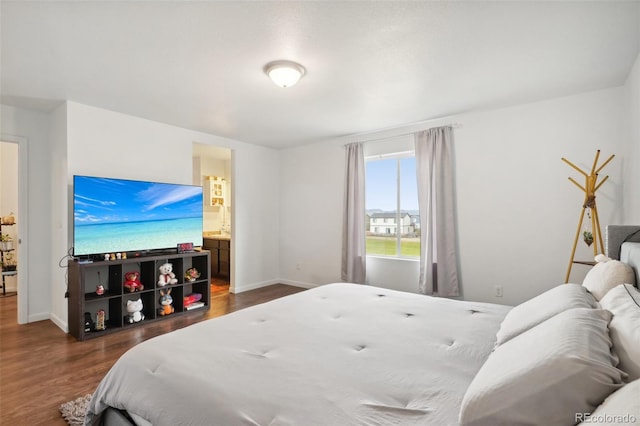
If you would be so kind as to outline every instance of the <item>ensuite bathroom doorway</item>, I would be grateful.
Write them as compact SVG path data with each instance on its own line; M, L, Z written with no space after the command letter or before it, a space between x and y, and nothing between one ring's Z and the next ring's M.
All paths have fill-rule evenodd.
M228 295L233 277L232 251L233 245L233 229L232 212L233 206L232 191L233 164L232 157L234 152L230 149L197 143L193 143L192 153L193 165L193 185L202 185L204 193L203 220L203 248L210 251L211 257L211 285L212 297L219 295Z

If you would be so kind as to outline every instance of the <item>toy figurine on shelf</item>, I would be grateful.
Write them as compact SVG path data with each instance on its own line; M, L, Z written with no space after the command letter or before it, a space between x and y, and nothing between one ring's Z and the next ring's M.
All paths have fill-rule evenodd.
M129 314L126 318L128 323L132 324L144 320L146 315L142 312L143 308L143 303L141 298L135 300L128 300L126 307L127 311Z
M196 268L193 267L189 268L185 271L185 279L190 282L192 282L196 280L200 277L200 273L199 272Z
M90 332L94 330L95 326L95 324L89 312L85 312L84 315L84 331L86 332Z
M100 296L104 295L105 291L105 289L103 285L101 280L101 276L100 271L97 271L98 280L98 284L96 287L96 293L99 297Z
M163 263L159 268L160 273L157 284L161 287L167 285L172 285L178 283L174 272L173 271L173 265L170 263Z
M161 296L159 300L161 306L158 310L158 314L161 316L169 315L174 313L174 307L172 306L173 300L170 294L172 289L168 289L166 292L162 290L160 292Z
M140 273L136 271L125 272L125 281L123 286L128 292L132 292L144 290L144 286L140 280Z
M101 331L106 330L106 315L105 310L101 309L97 311L95 329L97 331Z

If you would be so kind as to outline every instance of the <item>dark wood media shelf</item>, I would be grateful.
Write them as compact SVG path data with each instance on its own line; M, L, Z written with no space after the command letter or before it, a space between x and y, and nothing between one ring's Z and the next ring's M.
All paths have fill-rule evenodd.
M102 336L157 321L168 320L176 316L201 314L210 309L210 254L207 250L194 252L165 254L143 257L105 261L84 262L72 261L69 266L68 326L70 334L79 340L83 340ZM142 299L144 319L130 324L127 309L127 301ZM157 285L160 275L159 266L165 263L172 264L177 283L163 286ZM131 293L123 286L127 272L138 272L145 289ZM89 314L95 324L97 312L104 311L106 329L85 331L85 313ZM165 292L171 289L174 312L166 315L160 315L160 303L161 291ZM184 304L184 297L196 292L202 295L200 300L204 305L195 309L189 309ZM196 268L201 276L192 282L185 279L185 271L190 268ZM96 288L101 284L105 292L99 296Z

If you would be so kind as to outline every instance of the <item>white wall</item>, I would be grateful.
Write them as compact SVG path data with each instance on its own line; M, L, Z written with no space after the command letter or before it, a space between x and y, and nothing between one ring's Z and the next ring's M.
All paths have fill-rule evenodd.
M236 148L232 157L232 235L232 274L231 281L232 291L243 291L278 282L279 268L280 203L280 189L279 184L280 157L279 151L246 144L242 149Z
M260 282L277 278L277 248L279 194L277 183L279 159L277 151L228 139L83 105L69 103L69 175L80 173L117 176L126 178L191 183L192 142L232 149L235 153L233 160L235 203L237 256L242 257L243 267L236 278L237 291ZM270 232L255 235L261 227L269 228Z
M234 201L231 220L234 224L232 232L232 265L242 265L232 272L232 291L238 292L278 282L279 272L279 155L278 151L203 133L180 128L68 101L48 114L2 105L0 133L21 136L28 140L29 178L29 201L28 223L32 242L29 246L26 265L20 267L28 269L28 322L49 318L61 328L66 329L67 321L66 276L57 263L66 256L72 241L70 223L71 202L70 195L72 176L78 174L113 176L134 179L187 183L192 182L192 143L232 149L233 191L231 196Z
M453 122L461 123L463 127L454 130L454 136L461 282L464 299L511 304L518 303L564 281L584 194L566 178L583 179L559 158L565 157L583 169L590 169L596 150L602 149L602 161L612 154L618 155L602 172L610 176L597 195L601 224L620 223L622 216L622 164L624 149L621 126L623 113L622 87L600 91L497 110L473 113L373 134L340 139L282 151L282 193L281 272L285 281L315 285L339 280L342 220L344 161L343 145L347 142L392 136ZM400 260L368 260L368 281L373 284L417 291L416 265L399 266ZM570 281L581 281L586 271L585 267L575 266ZM594 255L581 243L576 259L590 258ZM504 298L494 298L494 287L498 284L504 286Z
M624 86L626 117L626 130L625 139L627 146L626 156L623 164L624 170L624 215L623 219L625 224L635 225L640 224L640 193L637 186L640 182L640 53Z
M26 193L29 208L26 213L28 230L34 241L28 245L26 256L27 261L19 265L20 270L28 272L20 274L20 280L27 278L27 282L23 284L27 291L17 297L27 297L26 310L26 321L31 322L50 318L51 304L51 290L52 282L49 265L57 264L57 259L54 261L49 249L51 242L51 225L50 218L51 196L47 184L50 180L51 164L49 138L49 114L4 105L0 105L0 134L16 136L27 141L28 151L28 187Z
M280 179L281 193L280 272L283 282L303 286L310 286L340 281L342 217L344 174L344 146L338 140L325 143L281 150L281 170Z
M66 269L59 267L67 264L68 260L70 242L68 229L69 214L73 211L69 203L68 172L69 168L67 139L68 135L68 109L66 104L62 104L53 111L50 116L50 130L49 134L50 156L50 175L46 184L51 195L50 204L47 209L49 222L49 233L51 237L49 251L53 257L50 267L51 295L50 319L63 330L68 331L67 310L68 300L64 297L67 290L67 278Z
M617 88L494 111L467 115L460 118L465 128L456 130L456 169L460 259L464 299L515 304L534 296L564 280L584 196L583 192L567 180L570 175L584 186L584 178L559 159L563 156L589 173L597 149L601 149L601 163L612 154L618 156L601 172L610 178L596 193L602 231L607 224L620 223L622 216L621 166L624 155L621 125L622 109L621 90ZM575 259L592 260L593 252L580 240ZM589 267L574 265L570 281L581 282ZM504 297L500 299L493 297L493 286L504 285Z

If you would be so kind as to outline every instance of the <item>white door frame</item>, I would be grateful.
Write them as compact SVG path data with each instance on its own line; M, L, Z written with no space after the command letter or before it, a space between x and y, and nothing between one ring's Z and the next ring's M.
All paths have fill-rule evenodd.
M18 213L17 221L19 225L18 243L20 248L18 254L19 273L17 275L17 320L19 324L26 324L28 321L28 302L29 298L28 273L28 241L29 243L28 233L28 140L24 137L6 134L0 134L0 142L18 143Z

